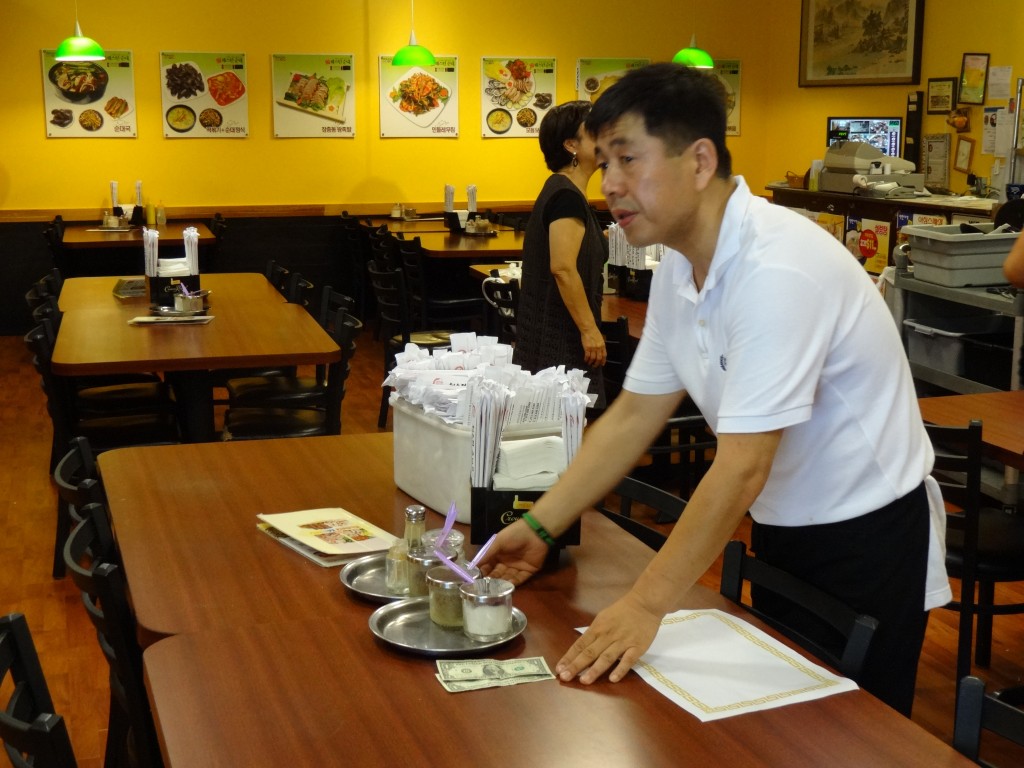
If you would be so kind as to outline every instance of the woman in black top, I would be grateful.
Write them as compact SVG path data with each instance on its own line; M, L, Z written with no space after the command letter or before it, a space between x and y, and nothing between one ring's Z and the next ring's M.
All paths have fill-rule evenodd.
M606 348L600 325L604 265L609 250L599 222L586 197L587 184L595 171L594 143L582 126L591 107L590 101L574 101L557 106L547 113L540 127L539 142L547 167L552 171L537 200L526 229L523 250L522 279L514 360L532 373L556 365L587 370L591 381L590 392L598 394L598 407L605 405L601 369L606 360Z

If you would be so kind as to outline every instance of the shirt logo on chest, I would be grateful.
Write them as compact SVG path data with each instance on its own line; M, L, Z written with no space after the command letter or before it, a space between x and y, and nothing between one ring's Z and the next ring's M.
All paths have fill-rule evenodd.
M725 355L720 355L719 360L719 365L722 370L725 371L727 370L727 360Z

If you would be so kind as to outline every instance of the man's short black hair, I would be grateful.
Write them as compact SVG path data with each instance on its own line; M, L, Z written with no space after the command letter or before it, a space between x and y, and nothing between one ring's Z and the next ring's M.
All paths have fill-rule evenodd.
M718 155L717 176L727 179L732 173L731 156L725 145L726 115L726 92L720 81L711 74L672 63L657 63L629 72L599 97L586 121L586 129L594 136L626 114L635 114L643 120L647 132L663 141L670 152L680 153L698 139L707 137L714 145Z

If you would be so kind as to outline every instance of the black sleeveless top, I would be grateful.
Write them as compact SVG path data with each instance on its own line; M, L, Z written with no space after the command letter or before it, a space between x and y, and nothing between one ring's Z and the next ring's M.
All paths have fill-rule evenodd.
M532 372L560 364L588 371L591 382L590 392L599 394L599 406L603 405L603 383L600 369L592 369L585 365L580 333L562 299L550 268L551 263L549 229L550 221L566 217L564 210L574 211L568 217L583 219L585 231L576 263L596 323L600 325L603 288L603 267L608 255L608 246L597 217L584 196L568 178L560 174L553 174L546 182L536 202L525 232L523 254L520 302L516 317L517 333L513 361Z

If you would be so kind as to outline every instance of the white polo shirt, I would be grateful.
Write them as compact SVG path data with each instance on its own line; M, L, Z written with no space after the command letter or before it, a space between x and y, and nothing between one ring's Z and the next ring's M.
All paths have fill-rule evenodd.
M930 472L933 462L932 446L924 430L909 367L895 323L872 281L848 251L828 233L802 216L753 196L741 177L736 177L737 187L728 202L710 271L701 292L696 291L690 263L678 252L668 251L653 279L644 331L624 386L637 394L663 394L686 389L716 433L753 433L785 428L768 480L750 511L754 519L765 524L795 526L841 521L869 513L911 492Z

